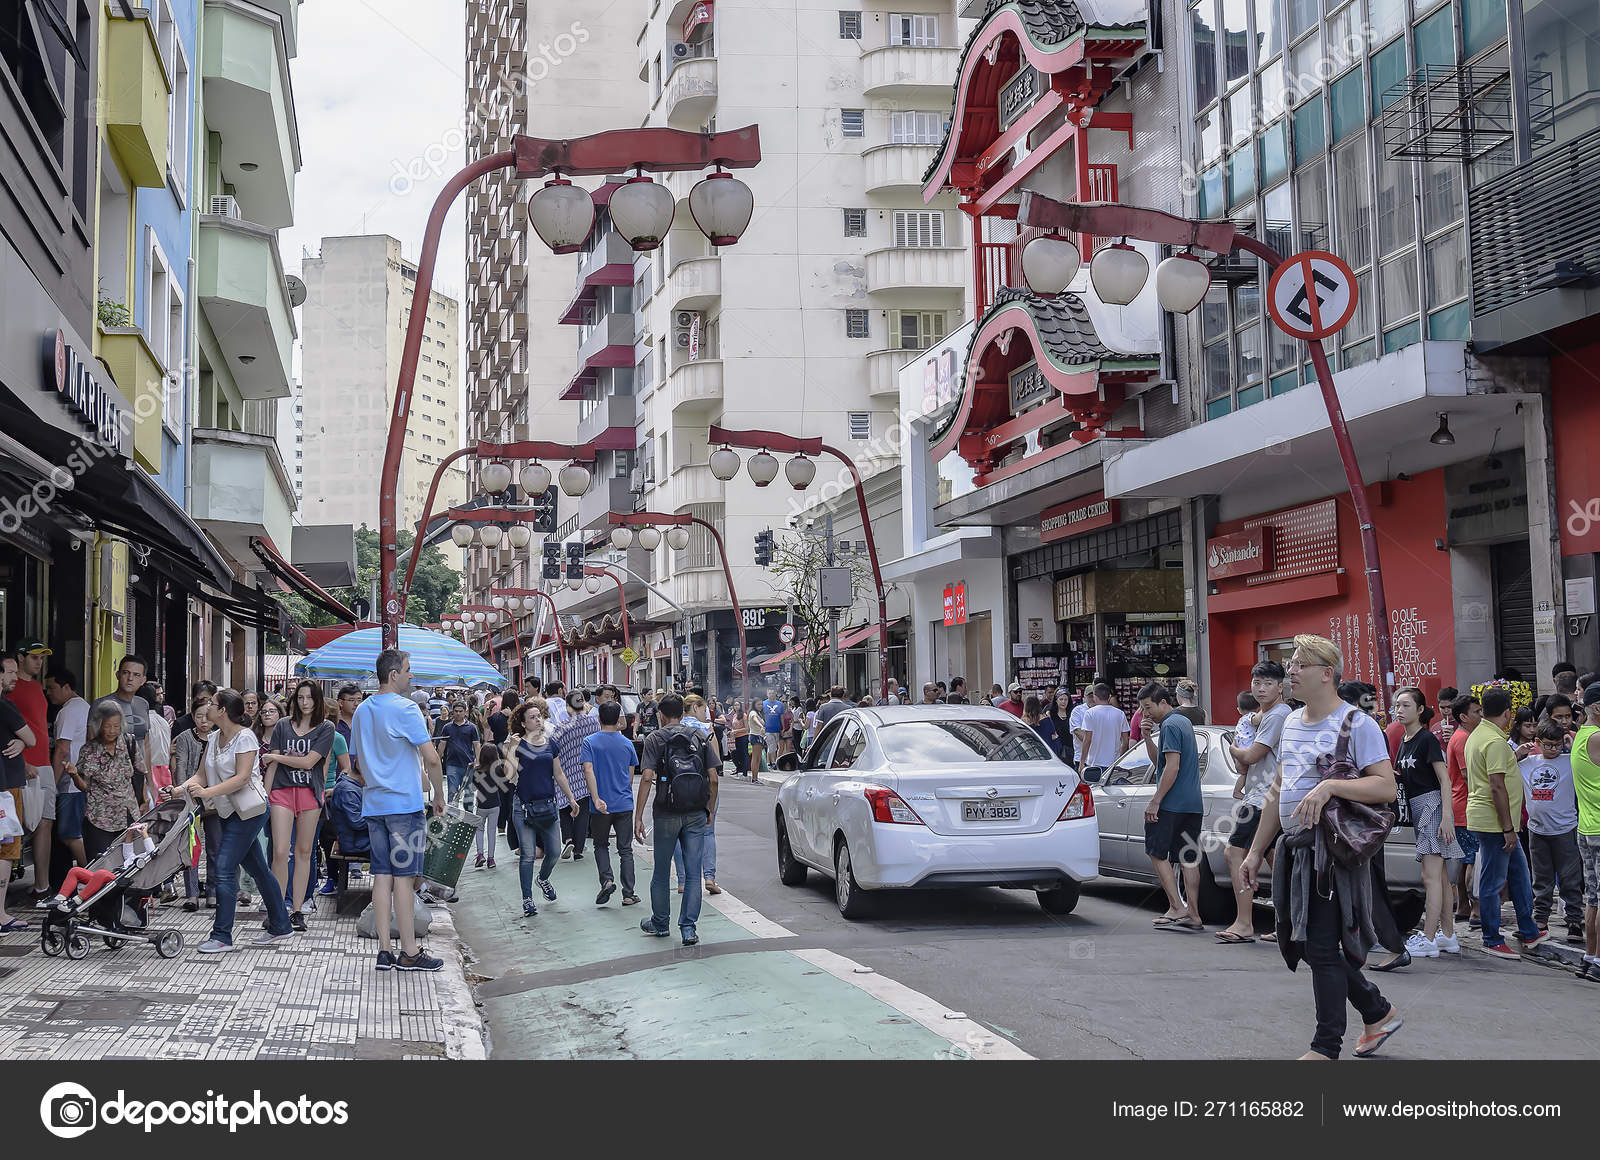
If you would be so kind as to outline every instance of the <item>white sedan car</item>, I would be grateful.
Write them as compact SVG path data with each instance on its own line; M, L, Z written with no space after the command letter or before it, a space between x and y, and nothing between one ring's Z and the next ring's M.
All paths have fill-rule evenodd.
M775 821L778 870L785 885L802 885L809 867L834 878L837 908L848 920L863 916L871 906L870 891L985 886L1036 890L1042 908L1053 914L1069 914L1078 902L1080 883L1097 877L1100 845L1093 795L1074 770L1056 758L1030 727L1012 715L989 707L937 705L852 708L831 719L778 792Z

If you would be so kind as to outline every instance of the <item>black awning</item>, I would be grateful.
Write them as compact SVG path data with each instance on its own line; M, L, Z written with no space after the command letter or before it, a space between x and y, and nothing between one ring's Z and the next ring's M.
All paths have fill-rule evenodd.
M242 627L276 632L280 629L279 611L281 606L259 589L250 588L234 580L226 586L227 596L202 588L195 590L194 595Z
M75 508L103 529L113 531L159 554L194 589L204 582L226 590L234 584L234 572L200 528L160 487L133 464L102 460L81 477L74 491L62 494L62 501Z

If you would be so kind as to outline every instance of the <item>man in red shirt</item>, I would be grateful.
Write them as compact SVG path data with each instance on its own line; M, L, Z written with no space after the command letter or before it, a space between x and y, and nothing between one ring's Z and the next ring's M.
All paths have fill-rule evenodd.
M1458 840L1466 857L1462 863L1457 883L1456 919L1469 920L1477 917L1476 891L1471 887L1478 842L1466 826L1466 811L1468 792L1465 770L1465 750L1468 737L1482 719L1482 709L1477 699L1470 695L1461 695L1450 705L1456 725L1446 745L1447 770L1451 782L1453 811Z
M1023 688L1020 682L1013 682L1008 692L1007 698L999 704L998 708L1010 713L1019 718L1023 717Z
M44 657L51 655L51 650L37 639L24 639L16 649L18 679L13 690L6 695L20 713L34 736L35 743L24 750L23 759L27 769L27 784L22 792L33 804L24 814L35 813L39 820L33 834L34 886L32 902L52 896L48 886L52 835L55 816L56 780L51 761L51 747L47 725L47 701L40 675Z

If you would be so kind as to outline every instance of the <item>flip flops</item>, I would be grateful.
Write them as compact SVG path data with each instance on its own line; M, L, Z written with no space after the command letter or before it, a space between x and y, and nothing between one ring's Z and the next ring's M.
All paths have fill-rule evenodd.
M1163 930L1180 930L1185 932L1200 931L1204 930L1204 923L1192 923L1185 921L1173 921L1156 928Z
M1380 1027L1379 1032L1360 1037L1353 1053L1356 1057L1365 1058L1374 1055L1392 1035L1403 1027L1403 1020L1396 1009L1391 1008L1392 1015Z
M1224 930L1215 936L1215 941L1225 945L1234 945L1254 943L1258 940L1253 936L1244 936L1228 930Z
M15 918L0 926L0 933L14 933L26 931L30 929L30 924L24 920L19 918Z

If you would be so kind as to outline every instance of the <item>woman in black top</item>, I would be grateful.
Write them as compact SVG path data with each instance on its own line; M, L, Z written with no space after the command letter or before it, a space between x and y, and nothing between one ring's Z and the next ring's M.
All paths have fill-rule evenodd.
M328 718L320 684L307 678L295 685L291 715L277 721L259 758L269 798L273 874L289 908L291 926L300 932L306 929L302 908L306 902L314 856L315 840L326 781L326 764L336 736L336 728ZM290 880L290 857L293 853L292 887ZM261 717L270 715L264 706Z
M1416 858L1421 864L1426 900L1422 928L1407 941L1406 948L1412 957L1436 957L1441 953L1459 953L1444 861L1465 857L1456 839L1446 758L1438 738L1428 727L1434 714L1420 689L1408 687L1395 694L1394 719L1404 727L1396 763L1402 824L1410 823L1415 829Z

